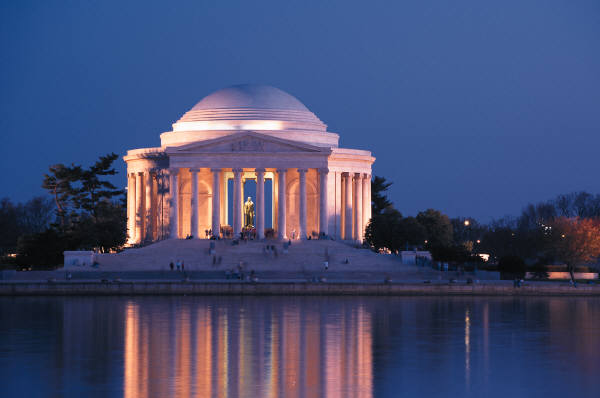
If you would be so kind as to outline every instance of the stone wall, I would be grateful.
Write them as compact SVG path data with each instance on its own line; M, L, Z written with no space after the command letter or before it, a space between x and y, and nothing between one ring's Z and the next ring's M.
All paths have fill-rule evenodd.
M386 296L551 296L600 296L600 285L581 285L574 287L564 283L536 283L526 284L520 287L514 287L512 283L468 284L405 284L383 283L316 283L282 282L255 283L241 282L184 282L133 281L93 282L68 281L70 282L0 282L0 296L65 295L339 295L350 296L363 295Z

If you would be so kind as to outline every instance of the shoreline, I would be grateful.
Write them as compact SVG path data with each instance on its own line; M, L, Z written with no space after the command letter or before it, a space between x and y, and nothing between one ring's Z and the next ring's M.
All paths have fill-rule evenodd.
M140 295L144 296L177 295L220 295L237 296L250 295L273 296L600 296L600 285L592 284L579 284L575 287L567 283L547 282L528 282L516 288L511 281L480 282L471 284L461 281L455 283L414 281L385 283L379 282L338 281L332 282L280 281L261 281L257 282L222 280L201 281L197 280L184 281L180 280L134 280L118 281L79 280L75 281L0 281L0 297L29 296L125 296Z

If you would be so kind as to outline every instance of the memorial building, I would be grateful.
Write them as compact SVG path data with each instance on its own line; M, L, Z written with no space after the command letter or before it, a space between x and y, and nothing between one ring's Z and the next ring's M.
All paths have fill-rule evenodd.
M266 234L281 239L303 239L323 237L361 242L371 211L371 169L374 159L369 151L339 147L339 134L327 131L326 125L296 98L274 87L259 85L238 85L219 90L205 97L172 125L172 130L160 135L161 146L129 150L124 158L127 165L128 186L127 191L128 243L135 244L171 238L175 239L237 236L249 230L261 240Z

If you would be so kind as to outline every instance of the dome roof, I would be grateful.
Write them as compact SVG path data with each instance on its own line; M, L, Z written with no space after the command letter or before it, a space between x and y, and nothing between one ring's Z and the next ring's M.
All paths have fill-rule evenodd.
M174 130L182 131L215 130L285 130L290 129L295 130L326 131L326 125L302 103L292 95L272 86L244 84L232 86L218 90L205 97L179 119L174 126Z
M228 87L218 90L205 97L192 108L192 110L203 110L216 109L239 108L272 109L291 110L309 112L305 105L293 96L275 87L264 85L258 85L245 84Z

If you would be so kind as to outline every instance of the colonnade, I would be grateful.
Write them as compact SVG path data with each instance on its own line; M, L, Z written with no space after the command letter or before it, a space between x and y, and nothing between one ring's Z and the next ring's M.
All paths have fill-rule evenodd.
M317 169L319 180L319 188L318 231L320 235L329 235L330 219L330 209L343 216L344 231L340 223L336 223L332 234L338 238L362 242L366 225L371 216L371 208L370 175L363 173L341 173L341 182L343 187L331 189L328 168ZM157 172L151 171L128 173L128 227L130 242L135 243L157 240ZM212 200L211 223L213 235L217 235L221 228L221 193L223 181L223 173L227 170L233 170L233 217L232 224L234 236L238 236L242 232L243 216L243 196L242 176L250 170L238 168L229 169L211 168L212 177ZM180 168L169 168L169 237L179 239L179 211L181 196L178 191L180 184ZM288 239L286 220L287 212L287 168L276 169L277 183L277 238ZM265 168L255 168L256 184L256 200L255 209L257 237L262 240L265 236ZM310 233L307 229L307 168L298 168L299 186L299 215L298 236L302 239L306 239ZM200 227L198 199L198 168L190 168L191 180L191 234L195 239L203 235ZM328 198L328 192L333 192L338 198ZM337 209L337 203L342 205Z
M363 173L354 173L348 172L342 174L341 178L344 192L343 203L344 225L343 238L346 240L355 240L362 243L364 237L364 231L371 217L371 175Z
M127 218L127 225L130 242L139 242L156 240L158 232L157 215L158 208L157 203L157 173L153 171L128 173Z

